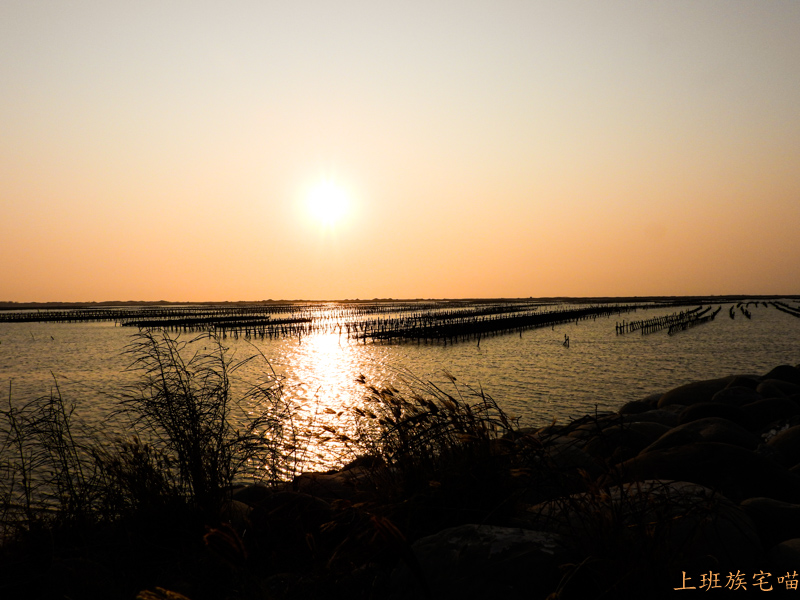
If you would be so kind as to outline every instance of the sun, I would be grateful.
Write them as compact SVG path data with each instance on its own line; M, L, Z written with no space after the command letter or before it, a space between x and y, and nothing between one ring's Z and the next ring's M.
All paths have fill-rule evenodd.
M336 224L347 214L349 207L349 199L346 191L330 180L325 180L313 187L308 194L308 208L312 216L322 224L326 226L332 226Z

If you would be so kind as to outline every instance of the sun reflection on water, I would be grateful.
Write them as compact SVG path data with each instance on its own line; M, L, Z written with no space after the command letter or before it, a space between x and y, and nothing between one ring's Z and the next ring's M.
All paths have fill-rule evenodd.
M337 435L346 433L352 408L362 400L363 392L355 376L360 373L364 355L337 334L317 334L302 339L283 357L292 380L298 382L287 391L294 399L298 416L304 423L302 431L310 446L308 461L321 466L331 466L345 460L350 451Z

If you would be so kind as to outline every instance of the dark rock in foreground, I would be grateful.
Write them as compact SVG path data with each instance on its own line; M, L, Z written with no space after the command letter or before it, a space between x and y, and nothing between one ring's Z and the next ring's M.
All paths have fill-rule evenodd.
M552 533L486 525L467 524L443 530L418 540L412 545L413 559L402 563L391 576L392 600L411 600L423 597L477 599L496 598L523 599L544 597L557 586L560 577L558 566L569 558L560 535Z
M760 377L751 375L731 376L683 385L659 396L627 403L618 413L588 416L566 424L516 432L513 455L506 444L497 444L496 469L510 468L513 473L502 506L483 512L459 514L460 523L412 535L412 516L427 515L436 505L439 482L431 482L431 489L392 506L394 523L377 514L387 508L376 503L374 465L331 474L303 475L296 480L281 514L301 525L296 533L325 542L324 532L346 519L362 524L361 539L387 538L395 565L391 576L368 575L382 591L373 597L410 598L652 598L673 597L675 589L688 584L701 592L704 578L717 573L721 592L730 573L742 572L748 591L758 591L756 575L762 574L775 591L785 590L789 574L800 567L800 406L796 392L800 382L800 368L783 365ZM270 520L279 517L266 506L283 506L275 498L265 502L263 490L238 493L237 499L252 503L251 526L261 517L261 529L293 537ZM300 509L318 496L317 519L306 523ZM334 539L338 553L356 535L346 534ZM364 565L350 581L372 572Z

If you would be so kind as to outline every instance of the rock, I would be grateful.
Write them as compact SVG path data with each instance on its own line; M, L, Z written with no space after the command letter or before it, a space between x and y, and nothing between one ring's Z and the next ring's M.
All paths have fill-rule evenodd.
M727 387L743 387L755 390L757 386L761 381L761 377L754 375L737 375L732 377Z
M797 465L800 461L800 425L796 425L778 433L767 441L767 445L778 450L785 458L789 466Z
M791 472L791 466L781 452L765 443L761 443L754 451L755 454L786 468Z
M506 598L513 599L543 598L556 589L561 576L557 567L564 561L564 551L560 536L550 533L486 525L467 524L444 530L416 541L412 546L415 563L411 569L405 561L391 574L392 600L427 598L482 600L489 598ZM423 577L427 585L420 582Z
M648 441L648 445L658 439L667 432L671 430L671 427L657 422L641 421L636 422L630 422L625 425L631 429L631 430L639 433L646 437Z
M63 558L55 558L49 568L46 577L36 584L43 584L48 593L41 597L49 598L79 598L89 600L103 600L121 593L113 572L99 562L80 557L67 557ZM25 593L24 597L34 597ZM32 591L29 587L28 592Z
M656 408L659 400L663 396L663 392L659 392L657 393L653 393L640 400L648 404L653 408Z
M239 533L243 532L247 527L249 517L253 509L246 503L236 500L231 500L223 504L221 508L220 515L221 521L229 523Z
M614 421L619 421L619 416L614 413L609 414L604 414L600 415L596 418L588 415L578 420L574 421L568 427L567 437L582 439L588 439L596 435L605 428L613 424Z
M739 406L757 401L762 399L762 395L755 390L756 386L751 387L739 386L728 386L712 396L711 402L716 403L722 403Z
M232 499L243 503L254 506L266 500L274 492L270 488L262 484L252 484L235 489L232 494Z
M743 500L740 505L753 521L758 529L764 547L769 548L781 542L794 538L800 538L800 504L789 503L763 497L757 497Z
M646 547L661 554L647 557L666 570L670 567L686 570L712 564L752 564L761 554L761 546L755 526L745 512L725 497L701 485L681 481L647 480L602 489L592 494L580 494L556 499L528 508L530 526L556 533L575 546L579 556L589 554L601 560L607 555L624 554L635 563L628 553L639 553Z
M550 443L543 451L542 458L537 470L542 475L540 483L524 495L529 498L537 498L546 497L554 493L571 493L586 490L588 481L594 481L602 472L597 462L581 448L582 442L573 438L563 437L569 443Z
M800 538L796 538L783 541L770 549L767 553L767 557L769 561L770 567L776 573L796 573L800 564Z
M248 533L249 546L267 554L274 565L280 565L290 570L299 568L313 559L313 548L308 542L319 535L321 526L331 520L333 514L330 504L322 499L305 494L288 491L272 493L267 500L254 507L249 516L251 527Z
M593 456L610 460L612 464L636 455L651 442L649 437L626 424L607 426L585 444L584 448L585 452Z
M623 422L627 423L642 422L650 422L662 424L668 427L672 427L678 424L678 415L675 411L664 409L655 409L646 412L635 414L623 415Z
M619 410L619 414L636 414L648 411L654 409L652 403L642 400L636 400L625 403Z
M685 408L678 416L678 423L682 424L708 417L717 417L726 419L741 426L744 425L745 419L744 415L739 406L722 402L713 402L693 404ZM715 398L726 391L724 390L715 395Z
M558 470L581 469L591 470L599 474L597 463L580 447L582 443L571 438L564 437L565 443L553 443L549 444L543 454L547 463L547 468Z
M759 438L750 432L730 420L718 417L707 417L679 425L671 429L650 445L642 450L642 454L695 442L717 442L739 446L753 451L759 444Z
M621 481L633 481L651 479L669 479L693 482L719 491L735 502L750 497L765 496L788 502L800 502L800 477L791 473L784 467L747 449L738 446L716 442L694 442L678 446L645 452L616 466Z
M769 372L763 376L763 380L775 379L800 385L800 370L797 366L785 365L781 365L774 368Z
M659 409L672 404L678 404L689 405L701 402L709 402L714 394L725 388L733 379L733 377L720 378L689 383L669 391L664 394L659 401L658 405Z
M796 395L800 394L800 385L776 379L768 379L763 381L758 385L757 390L763 398L776 398Z
M783 397L781 398L768 398L742 406L741 408L749 424L750 431L759 431L776 421L788 418L800 414L800 406L790 398Z
M356 501L362 501L373 497L375 487L370 477L370 470L360 467L354 467L349 470L329 473L303 473L294 478L291 490L330 500L341 499Z
M349 471L357 468L370 469L379 469L385 467L385 462L383 458L379 456L367 455L360 455L341 469L341 471Z

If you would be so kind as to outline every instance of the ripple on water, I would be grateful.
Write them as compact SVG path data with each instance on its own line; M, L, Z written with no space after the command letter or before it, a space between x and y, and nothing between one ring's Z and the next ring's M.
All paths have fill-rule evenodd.
M670 336L665 333L616 335L613 317L484 338L480 341L454 344L359 344L337 334L319 334L300 339L224 339L238 359L259 352L269 361L254 360L238 374L251 381L275 371L282 379L286 399L316 424L341 425L342 415L363 401L364 389L355 379L362 374L370 384L400 386L405 374L454 390L444 371L454 374L459 386L469 385L490 394L508 413L519 416L523 425L547 424L553 417L567 418L593 411L618 408L621 404L695 380L737 373L762 374L778 364L797 364L800 320L771 308L751 308L753 319L729 319L726 306L713 322ZM120 387L133 381L136 374L125 371L133 359L122 352L131 341L131 330L106 323L49 324L45 323L0 324L0 382L12 381L11 398L15 402L49 393L56 381L64 397L76 404L76 414L92 423L104 424L119 395ZM650 309L627 315L628 320L671 314L675 309ZM334 452L321 451L320 464L332 458ZM565 334L571 339L568 349L563 343Z

